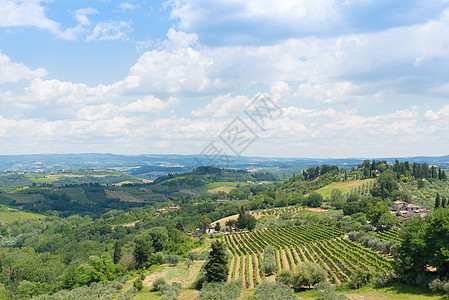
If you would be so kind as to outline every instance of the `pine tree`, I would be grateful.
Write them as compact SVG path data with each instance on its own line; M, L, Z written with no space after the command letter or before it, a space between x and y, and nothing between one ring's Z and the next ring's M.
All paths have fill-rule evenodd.
M114 264L118 264L120 261L122 256L121 251L121 247L118 241L116 241L114 245L114 251L113 258Z
M440 208L441 204L441 200L440 195L438 192L435 200L435 209L436 209Z
M206 276L206 282L224 282L227 280L229 269L228 271L227 261L224 244L220 241L217 241L211 244L212 249L209 254L208 261L205 266Z
M179 219L175 227L176 229L182 232L184 232L184 226L183 224Z
M448 207L447 206L447 199L444 195L442 198L442 200L441 207L444 208Z

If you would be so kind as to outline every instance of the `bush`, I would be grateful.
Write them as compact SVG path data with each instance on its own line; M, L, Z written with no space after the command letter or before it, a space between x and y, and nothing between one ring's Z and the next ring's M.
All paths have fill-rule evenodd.
M374 287L380 288L388 286L394 281L394 277L391 275L380 275L382 276L378 276L373 279L373 283Z
M268 246L264 248L263 259L262 263L263 267L263 268L266 274L270 275L276 272L277 272L278 268L275 257L275 251L273 247L272 246Z
M350 299L344 294L340 294L336 293L335 289L336 288L327 282L323 281L313 285L315 290L316 288L319 299L326 300L339 300Z
M200 258L200 260L205 260L207 259L209 255L209 251L205 250L201 253Z
M195 252L189 252L186 256L187 259L192 261L196 261L199 260L199 255Z
M303 262L297 266L296 270L292 277L292 284L295 289L299 289L303 286L307 286L309 287L327 279L327 272L323 269L319 267L316 263L308 262Z
M194 284L194 288L197 290L201 290L205 281L206 281L206 278L204 274L203 275L199 275L196 279Z
M434 292L439 292L443 291L444 285L444 281L443 283L440 279L436 279L429 283L429 288Z
M292 279L292 275L293 275L291 271L286 269L282 269L276 276L276 282L281 283L285 285L290 286Z
M174 281L171 286L166 284L167 285L163 285L161 289L162 293L162 297L159 299L166 300L173 300L177 299L182 289L182 285L179 283L175 283Z
M242 284L240 281L234 281L228 284L225 284L221 282L217 282L205 283L200 293L196 299L203 300L229 300L236 299L240 296Z
M179 262L179 257L176 255L168 255L166 259L167 262L172 265L177 265Z
M257 299L264 300L292 300L298 298L294 294L294 290L288 286L285 285L279 282L278 283L270 282L265 282L256 286L255 294Z
M166 284L167 286L167 283L165 279L161 277L157 277L153 283L152 288L153 291L161 291Z
M142 279L138 278L134 281L133 286L133 287L137 289L138 291L142 290L143 286L143 282Z

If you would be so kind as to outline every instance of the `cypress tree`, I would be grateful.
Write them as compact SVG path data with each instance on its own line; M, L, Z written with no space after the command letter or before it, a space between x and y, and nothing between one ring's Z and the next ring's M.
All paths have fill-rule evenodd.
M440 208L441 204L441 200L440 195L438 192L435 200L435 209L436 209Z
M209 254L208 261L205 266L206 275L206 282L226 282L228 275L229 269L228 271L227 260L225 252L224 244L218 240L210 245L212 249Z
M444 195L442 198L442 203L441 204L442 208L446 208L447 206L447 199Z
M114 245L114 251L113 258L114 264L118 264L120 261L122 255L121 252L121 247L118 241L116 241Z

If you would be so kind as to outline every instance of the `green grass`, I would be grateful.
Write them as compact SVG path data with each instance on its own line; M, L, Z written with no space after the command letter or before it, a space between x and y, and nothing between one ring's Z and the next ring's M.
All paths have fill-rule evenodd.
M346 288L341 289L337 287L337 293L345 293L349 295L351 299L375 300L379 299L384 300L388 299L399 300L415 300L448 299L448 297L441 294L431 292L430 290L415 286L400 284L395 284L390 287L380 288L364 287L354 290ZM300 299L319 299L315 290L311 289L294 293L297 296L302 298Z
M337 189L341 191L343 193L347 193L351 191L352 189L357 188L361 185L366 184L367 184L376 179L367 179L363 180L352 180L348 181L334 182L328 185L317 190L316 192L320 194L325 198L331 196L332 190Z
M19 221L36 220L45 218L45 216L40 214L25 212L12 208L6 206L0 205L0 222L3 223L9 224L14 222L15 221Z
M235 187L241 183L235 182L212 182L214 183L210 183L203 186L204 189L213 189L224 186L228 186Z

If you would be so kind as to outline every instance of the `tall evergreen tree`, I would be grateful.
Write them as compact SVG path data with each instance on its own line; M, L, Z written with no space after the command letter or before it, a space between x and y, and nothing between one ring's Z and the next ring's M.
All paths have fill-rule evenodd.
M183 232L184 232L184 226L182 222L180 221L182 220L178 220L176 225L175 228L180 231Z
M206 282L224 282L227 280L229 271L228 269L224 243L219 241L216 241L211 244L212 249L209 254L208 260L205 266L206 275Z
M447 199L444 195L442 198L441 206L442 208L446 208L447 206Z
M436 209L440 208L441 204L441 200L440 195L438 192L435 200L435 209Z
M114 264L118 264L120 262L122 255L121 251L121 247L118 241L115 241L114 248L113 258Z

